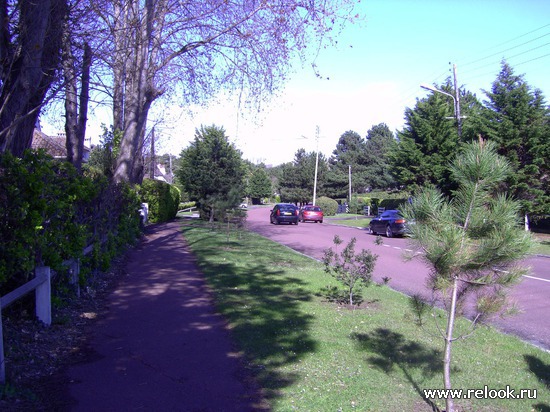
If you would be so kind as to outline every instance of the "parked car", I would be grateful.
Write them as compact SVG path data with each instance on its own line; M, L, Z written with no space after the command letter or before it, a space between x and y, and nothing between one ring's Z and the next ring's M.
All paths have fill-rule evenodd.
M399 210L387 210L373 218L369 224L368 230L369 228L370 233L375 234L384 233L388 237L392 237L396 235L405 235L407 231L406 221Z
M275 224L286 223L298 225L299 217L299 211L298 207L292 204L280 203L275 205L271 211L270 218L270 223Z
M307 205L300 209L299 216L299 221L303 222L310 221L323 223L323 211L319 206Z

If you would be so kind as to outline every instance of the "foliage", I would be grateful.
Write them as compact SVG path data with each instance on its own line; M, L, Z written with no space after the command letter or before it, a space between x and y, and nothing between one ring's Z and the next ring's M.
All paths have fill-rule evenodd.
M179 209L180 199L180 193L178 188L165 182L157 180L144 179L139 190L142 201L148 204L149 209L148 220L153 223L164 222L174 219Z
M316 199L316 205L320 207L323 211L324 216L332 216L336 215L338 209L338 205L337 201L328 197L323 196Z
M449 201L437 189L428 187L418 193L410 207L406 207L404 212L407 219L415 222L410 228L410 235L413 245L423 252L420 256L432 269L429 284L433 290L434 300L440 302L447 312L447 326L442 328L445 343L444 376L445 389L451 389L451 343L459 338L454 335L454 322L466 298L473 295L476 299L474 326L479 321L499 312L506 307L505 289L515 283L526 271L514 263L528 253L533 243L530 236L517 227L519 204L505 195L499 194L496 190L510 171L509 163L496 153L495 143L481 141L466 145L463 152L453 163L450 172L458 187L453 200ZM452 398L447 398L447 411L453 412Z
M280 174L279 185L281 200L285 202L298 203L312 203L315 179L315 166L317 159L317 152L312 152L306 153L305 149L300 149L295 153L295 157L293 162L282 165ZM318 193L322 193L324 184L324 179L327 169L327 165L323 155L319 155L317 181L317 189Z
M253 170L249 177L247 190L248 194L252 199L252 204L259 204L261 198L271 197L272 193L272 188L271 181L263 168L258 167Z
M462 137L459 137L456 122L451 121L454 115L454 104L451 98L440 93L432 93L426 98L418 100L414 109L407 108L405 114L406 125L404 129L398 132L398 144L393 147L388 157L392 173L397 183L402 186L406 186L412 192L427 185L434 185L440 188L447 196L456 187L449 174L448 165L457 154L462 142L470 141L480 133L479 116L481 105L475 96L468 92L461 92L461 101L462 115L468 116L468 121L464 123ZM446 82L436 88L454 96L454 90L449 78Z
M96 244L95 258L88 259L94 268L107 261L125 245L135 240L139 233L138 199L134 190L125 185L111 185L102 175L90 173L84 176L78 174L73 166L66 162L57 162L42 152L26 151L21 160L7 153L0 156L0 295L28 282L34 266L47 265L58 271L63 270L62 261L82 257L83 247L92 244ZM57 277L55 282L64 282L63 277Z
M509 175L506 183L509 189L509 193L521 201L523 212L540 216L550 214L550 169L548 162L550 155L550 113L540 90L532 90L522 77L514 74L513 69L504 61L501 70L497 78L493 83L491 91L487 93L488 100L484 118L485 126L484 134L498 145L498 153L506 157L515 171Z
M59 269L63 260L73 256L78 256L86 242L86 229L84 224L78 221L79 202L88 202L93 195L93 188L78 175L73 167L65 163L55 163L42 151L35 153L26 150L23 158L19 159L6 152L0 159L0 234L0 284L12 288L28 281L34 266L47 265Z
M343 241L336 235L333 240L336 250L330 249L325 250L323 261L326 272L331 274L347 288L349 299L349 304L353 306L353 294L355 286L359 282L368 286L370 283L375 264L377 257L369 250L364 249L357 255L355 251L356 237L352 238L342 251L338 253L337 248Z
M329 171L327 174L326 193L330 196L335 197L348 197L349 189L349 166L351 166L352 174L352 192L357 193L364 193L368 187L365 162L366 144L365 140L357 133L350 130L341 135L332 155L329 160Z
M258 105L269 95L284 85L289 71L296 57L304 59L316 55L320 48L334 44L334 37L344 25L354 20L353 14L354 2L346 0L304 4L298 1L276 3L238 1L186 2L147 2L133 0L125 2L99 2L91 6L97 11L97 21L103 26L96 30L96 53L112 80L102 82L113 86L105 92L113 101L114 129L124 131L121 143L121 152L115 168L115 180L129 180L134 183L140 183L139 179L145 130L150 108L161 98L171 100L177 95L183 105L202 104L224 92L240 92L242 102Z
M395 186L395 182L393 177L390 172L390 166L388 163L388 155L397 143L393 134L386 124L382 123L372 127L367 133L365 152L365 167L366 180L369 187L373 189L387 189Z
M240 203L244 193L243 183L244 173L244 167L240 152L229 141L223 128L213 125L206 127L201 125L201 129L196 131L195 139L188 148L184 149L181 154L181 164L176 174L184 189L189 195L191 200L196 202L202 217L214 220L217 209L221 207L222 217L225 210L235 207Z
M100 144L92 148L88 161L83 168L88 169L93 169L110 179L113 177L115 161L120 151L120 141L123 134L119 131L115 131L112 127L108 129L103 123L102 126L103 133L101 137Z

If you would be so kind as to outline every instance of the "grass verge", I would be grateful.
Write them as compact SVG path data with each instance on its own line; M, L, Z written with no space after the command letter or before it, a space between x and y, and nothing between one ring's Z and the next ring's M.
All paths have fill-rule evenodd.
M352 308L327 301L321 290L337 285L324 271L321 264L251 232L232 233L228 240L227 232L214 230L200 222L188 221L183 224L183 232L215 294L218 310L226 316L238 345L275 411L431 411L443 409L444 401L424 398L423 389L442 388L442 355L443 341L431 324L418 327L409 305L409 298L384 286L372 286L363 291L364 304L360 307ZM503 335L488 327L481 327L469 339L455 342L453 353L453 387L459 389L515 389L536 390L537 399L472 399L455 401L460 411L550 411L550 354L529 345L514 337ZM463 330L469 330L469 322L461 318L458 327Z

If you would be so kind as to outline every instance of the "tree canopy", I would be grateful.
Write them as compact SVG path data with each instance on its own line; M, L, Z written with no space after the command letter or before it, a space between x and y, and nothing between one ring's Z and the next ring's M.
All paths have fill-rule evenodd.
M218 210L237 206L244 196L243 180L245 170L240 152L229 141L223 128L214 125L210 126L202 126L200 130L196 131L195 139L190 146L182 151L181 156L180 168L175 172L183 188L192 200L196 201L203 216L213 220Z
M499 75L493 83L491 91L486 93L488 98L486 102L484 134L498 145L498 153L506 157L510 163L514 171L507 180L510 194L521 200L523 212L533 214L542 215L550 213L550 169L548 162L550 155L550 112L541 91L536 89L532 90L522 76L516 75L510 65L503 61Z

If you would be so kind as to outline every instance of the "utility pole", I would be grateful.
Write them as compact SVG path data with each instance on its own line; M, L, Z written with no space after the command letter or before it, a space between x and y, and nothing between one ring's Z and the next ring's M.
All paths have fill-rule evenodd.
M349 198L349 205L351 205L352 195L352 187L351 170L351 165L349 165Z
M155 160L155 139L154 126L151 132L151 150L150 175L150 179L154 180L155 176L155 171L156 167Z
M462 131L462 124L461 120L462 118L460 112L460 94L457 81L457 71L456 64L453 64L453 76L454 80L455 100L455 116L457 121L458 135L459 139L461 139Z
M318 147L319 139L319 126L316 126L316 157L315 170L314 181L313 202L314 207L316 204L316 197L317 183L318 169L319 151Z

